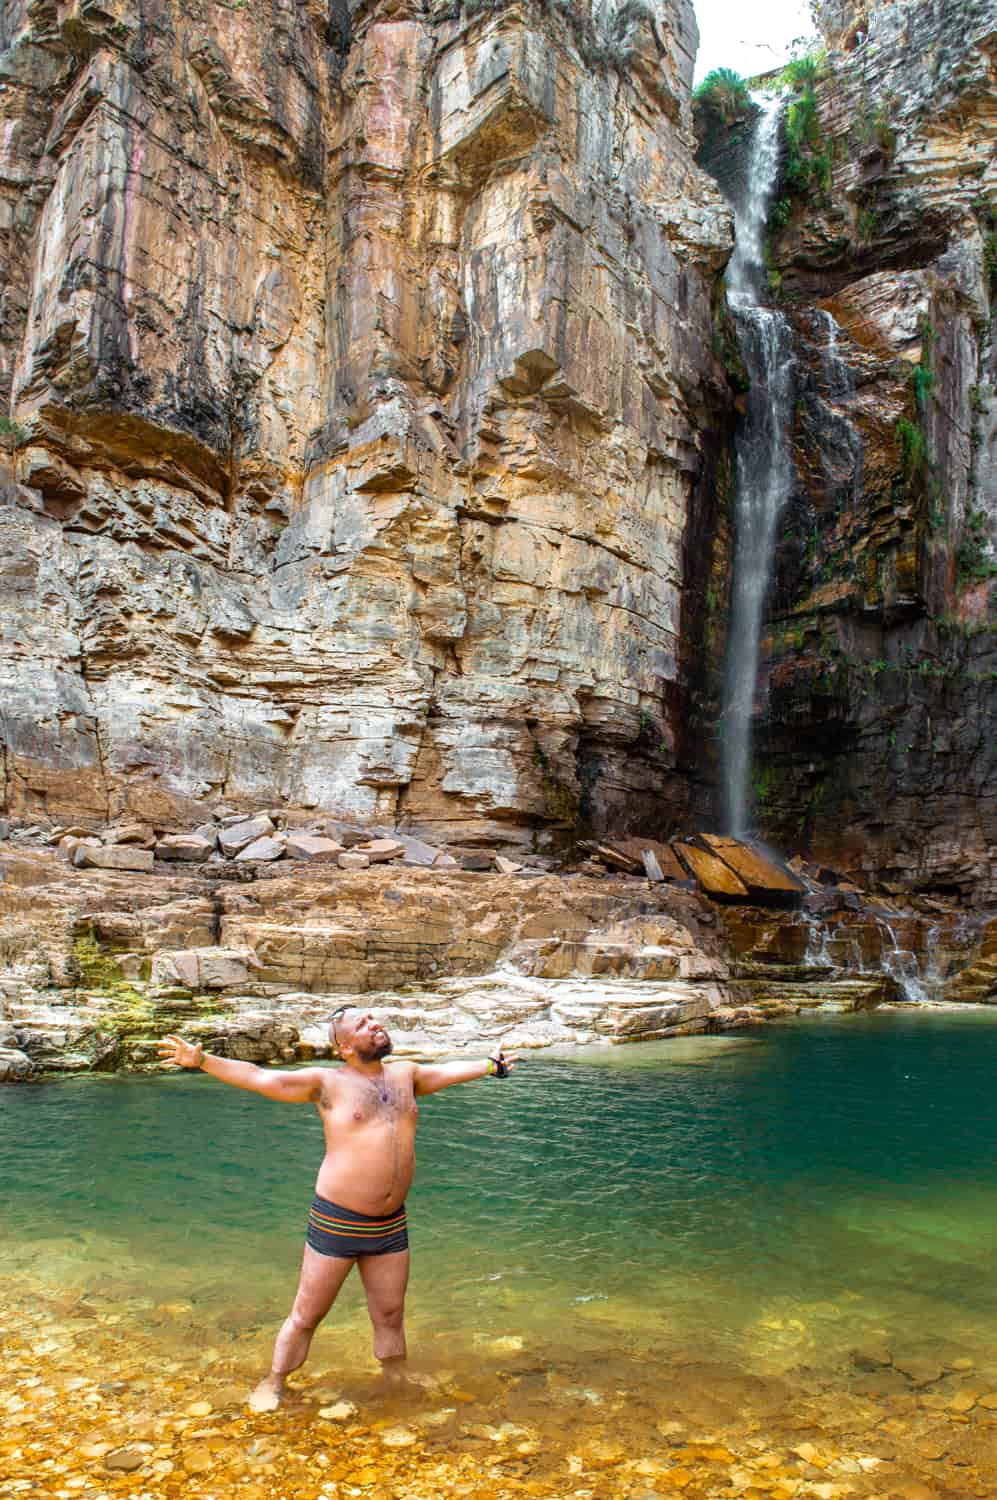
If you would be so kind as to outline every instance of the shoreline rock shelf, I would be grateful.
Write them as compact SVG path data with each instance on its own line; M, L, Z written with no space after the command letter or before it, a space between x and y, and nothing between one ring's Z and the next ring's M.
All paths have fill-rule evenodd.
M430 847L411 849L404 837L340 828L340 836L288 833L285 839L312 857L237 864L238 854L270 835L257 827L230 861L154 860L151 870L66 862L65 833L56 848L24 839L0 844L0 1081L22 1081L46 1073L155 1068L155 1037L177 1029L202 1039L213 1050L261 1062L293 1062L326 1054L325 1019L333 1005L351 996L384 1012L401 1055L437 1057L500 1036L521 1049L595 1041L622 1042L738 1028L820 1007L849 1010L908 999L920 976L934 970L933 993L943 1000L997 1003L997 923L927 903L929 909L900 911L846 886L817 888L801 864L792 909L717 901L681 882L617 873L553 872L532 868L480 872L425 864ZM88 849L149 853L139 842L103 844Z

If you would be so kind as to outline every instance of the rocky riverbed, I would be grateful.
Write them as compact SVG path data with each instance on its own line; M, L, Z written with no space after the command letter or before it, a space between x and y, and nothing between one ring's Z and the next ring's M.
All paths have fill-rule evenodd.
M206 1320L192 1302L115 1297L113 1287L86 1288L77 1274L62 1296L32 1296L25 1312L21 1276L7 1273L0 1281L0 1325L6 1352L0 1383L0 1474L7 1494L197 1496L236 1492L250 1500L286 1493L313 1500L365 1495L374 1500L474 1496L476 1500L528 1497L646 1500L680 1493L692 1500L763 1497L767 1500L962 1500L993 1495L993 1455L997 1429L997 1366L983 1367L956 1346L927 1361L914 1350L856 1349L837 1382L803 1367L789 1377L754 1373L687 1355L661 1364L634 1390L635 1367L626 1347L597 1376L557 1350L532 1347L513 1334L452 1352L448 1364L418 1367L410 1393L389 1400L371 1370L346 1368L341 1357L296 1376L288 1410L256 1417L243 1406L257 1336Z

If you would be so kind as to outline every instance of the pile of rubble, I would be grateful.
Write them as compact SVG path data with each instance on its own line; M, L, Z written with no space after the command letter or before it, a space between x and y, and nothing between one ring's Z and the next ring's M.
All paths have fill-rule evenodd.
M218 866L235 866L250 874L253 867L283 861L299 861L356 871L391 862L422 868L494 871L505 874L528 873L532 868L489 849L461 851L457 857L418 838L381 829L363 828L327 819L303 828L287 828L283 813L274 811L249 817L242 813L222 814L190 831L173 832L137 822L120 823L98 831L78 826L35 827L16 830L11 836L21 843L41 842L56 846L78 868L151 873L158 864L211 865L213 874L222 874Z
M585 841L582 846L590 856L584 870L594 874L602 867L627 874L642 875L653 883L670 882L688 889L699 889L716 901L788 906L799 905L808 888L803 879L773 853L732 837L705 833L696 833L668 842L639 837L608 841Z
M138 822L119 823L100 830L79 826L33 827L13 831L10 836L20 842L54 844L78 868L149 873L170 865L209 866L215 876L252 878L257 867L289 860L354 872L390 862L424 868L537 875L550 868L551 860L516 861L490 848L444 850L414 836L389 829L362 827L330 819L313 819L301 827L289 826L295 815L273 810L251 816L237 812L222 812L189 832L165 829ZM799 859L789 866L771 851L732 837L696 832L667 842L640 836L609 840L582 840L578 846L584 861L573 868L586 875L623 875L700 891L716 901L797 907L813 885Z

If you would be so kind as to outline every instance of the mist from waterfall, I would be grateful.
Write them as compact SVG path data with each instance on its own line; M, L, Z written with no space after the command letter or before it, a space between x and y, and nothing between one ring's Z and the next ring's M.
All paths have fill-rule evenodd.
M778 171L782 97L760 99L751 143L748 172L741 201L735 204L736 246L726 273L728 300L736 324L738 345L750 378L745 410L736 437L735 556L723 710L723 775L726 829L736 837L746 834L750 820L751 720L757 682L761 625L770 581L776 523L791 490L793 474L787 437L795 392L790 327L781 312L763 304L768 289L764 253L767 218Z

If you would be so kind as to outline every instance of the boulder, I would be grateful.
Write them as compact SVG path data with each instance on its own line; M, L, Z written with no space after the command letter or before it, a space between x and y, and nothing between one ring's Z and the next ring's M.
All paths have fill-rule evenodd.
M0 1047L0 1082L10 1082L23 1081L31 1076L34 1071L34 1067L30 1058L23 1052L16 1048L6 1047Z
M257 838L238 852L235 856L236 860L248 862L271 862L281 858L286 850L283 840L278 840L268 836L263 836Z
M93 836L93 830L76 824L68 826L60 825L52 830L46 841L50 844L60 844L64 838L71 837L78 839Z
M630 874L642 873L642 860L639 852L635 855L625 851L619 845L589 841L581 841L580 847L587 850L607 867Z
M157 842L155 849L156 858L169 861L200 862L206 861L214 848L214 842L198 834L179 834L165 837Z
M720 899L747 900L748 889L731 867L718 857L691 844L676 842L673 846L675 852L707 894Z
M704 833L697 841L732 869L745 886L754 900L791 904L799 901L806 889L802 880L773 856L735 838Z
M488 871L493 869L495 865L495 850L468 850L460 852L459 861L460 867L469 871Z
M264 815L222 827L218 835L218 842L222 853L229 857L235 856L252 843L274 832L274 825L270 818Z
M402 857L405 851L404 846L401 842L391 838L380 838L369 841L357 846L358 851L366 854L371 864L384 863Z
M495 867L500 874L514 874L519 872L523 869L522 865L505 857L500 855L495 855Z
M661 879L669 881L676 881L685 878L685 873L670 844L650 838L642 837L632 837L617 842L614 846L620 852L641 863L647 873L646 853L650 852L661 873Z
M305 860L322 863L335 863L343 848L342 844L333 839L305 833L292 833L287 836L285 848L288 859Z
M441 851L420 839L407 835L399 834L395 836L403 848L404 852L402 857L403 863L421 867L432 867L439 857Z
M61 838L58 845L59 851L72 861L76 849L82 844L91 847L101 847L101 842L99 838L92 835L88 835L82 838L69 832Z
M75 867L148 872L152 871L154 863L153 850L131 845L96 845L80 842L72 853Z
M346 850L338 855L338 867L345 870L359 870L368 868L370 863L366 854L355 850Z
M132 822L113 826L104 831L102 837L105 844L112 845L137 844L146 847L152 847L154 840L153 830L147 825L136 822Z

